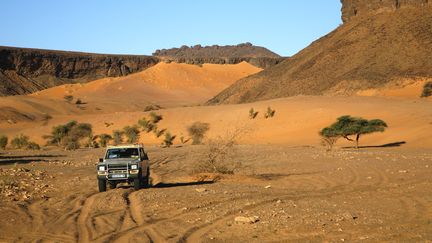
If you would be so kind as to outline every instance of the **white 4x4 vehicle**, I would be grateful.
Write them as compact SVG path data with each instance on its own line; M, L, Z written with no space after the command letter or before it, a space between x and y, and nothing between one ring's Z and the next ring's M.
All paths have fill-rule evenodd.
M150 162L146 152L145 153L143 145L139 144L130 145L108 146L106 150L104 158L99 159L99 162L97 166L97 175L99 191L101 192L106 191L107 182L112 190L121 182L126 182L133 185L135 190L139 190L142 186L147 187L149 186L150 172Z

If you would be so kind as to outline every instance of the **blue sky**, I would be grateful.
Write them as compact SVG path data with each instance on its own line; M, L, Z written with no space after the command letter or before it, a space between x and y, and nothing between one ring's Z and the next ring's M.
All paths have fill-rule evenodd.
M313 41L326 34L341 24L340 11L340 0L170 0L76 0L72 1L50 0L0 0L1 13L0 18L0 45L36 48L119 54L150 54L157 49L199 44L206 45L230 45L247 42L266 47L282 56L290 56L304 48Z

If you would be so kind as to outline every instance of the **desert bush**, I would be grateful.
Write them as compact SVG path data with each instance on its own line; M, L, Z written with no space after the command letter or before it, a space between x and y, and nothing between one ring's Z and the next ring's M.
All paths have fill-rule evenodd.
M233 174L239 169L243 167L241 162L237 161L235 158L236 150L235 146L239 138L243 136L249 132L249 129L243 128L236 128L229 131L223 136L219 136L215 138L209 139L206 148L203 159L198 163L196 165L196 172L203 173L214 173L229 174Z
M423 98L424 98L432 96L432 81L428 81L430 82L426 82L423 88L423 90L421 96Z
M144 108L144 112L153 111L157 110L162 109L162 107L156 104L157 105L149 105Z
M139 140L140 132L140 131L137 125L133 125L135 126L127 126L123 128L124 136L125 134L128 143L135 143Z
M170 132L166 132L165 135L165 137L162 144L163 147L167 147L168 148L173 145L173 141L175 140L176 136L171 134Z
M251 119L255 119L259 113L259 112L254 110L254 108L251 108L249 111L249 118Z
M111 137L113 137L114 145L117 145L122 143L123 141L123 135L124 135L123 131L118 130L114 130L113 132L113 136Z
M8 137L3 135L1 136L0 137L0 149L5 150L8 143Z
M359 149L359 140L361 136L377 132L384 132L388 126L385 122L379 119L366 120L360 117L353 117L346 115L338 118L336 122L320 131L320 134L322 137L335 139L338 137L344 138L349 141L355 142L355 147ZM349 136L355 136L355 139L353 139Z
M11 140L11 144L12 148L17 149L22 149L26 148L26 147L29 143L29 137L22 134L20 134Z
M270 107L268 107L266 113L264 114L264 118L266 119L274 117L276 111Z
M153 131L156 137L158 138L164 134L165 133L167 129L163 129L159 130L158 131L157 126Z
M111 135L107 134L100 134L99 136L98 134L100 146L102 147L106 147L108 145L109 141L113 139L113 137Z
M148 133L156 129L157 129L157 125L151 121L146 119L147 118L143 118L139 120L138 121L138 125L143 129L141 130L145 132Z
M320 131L321 141L321 145L326 147L327 152L328 151L331 151L336 143L340 136L339 135L334 129L327 127Z
M26 149L33 150L40 150L40 147L37 143L33 142L28 142L27 147L26 145Z
M152 112L148 115L150 115L150 121L155 124L156 124L163 119L163 116L155 113L156 112Z
M188 129L187 130L192 139L192 143L193 145L197 145L202 144L202 141L207 131L210 129L210 125L208 123L196 122L186 128Z
M87 123L79 123L75 121L71 121L64 125L54 126L50 135L43 136L46 139L48 139L48 144L51 144L59 146L63 146L67 150L80 148L80 144L81 140L86 139L86 145L92 148L94 144L92 142L93 138L92 129L92 125Z
M66 95L63 97L66 102L71 103L73 101L74 97L71 95Z
M75 103L77 105L85 104L81 99L77 99Z

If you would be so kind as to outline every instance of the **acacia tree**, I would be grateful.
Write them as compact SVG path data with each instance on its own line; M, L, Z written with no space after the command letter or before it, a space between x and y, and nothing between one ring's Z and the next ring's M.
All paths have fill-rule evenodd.
M325 128L321 130L320 134L323 138L330 139L337 139L339 137L345 138L346 140L355 142L357 150L359 147L359 141L360 137L364 135L369 134L376 132L384 132L388 126L385 122L379 119L368 120L360 117L353 117L346 115L338 118L337 121L330 126ZM333 144L336 142L335 140Z

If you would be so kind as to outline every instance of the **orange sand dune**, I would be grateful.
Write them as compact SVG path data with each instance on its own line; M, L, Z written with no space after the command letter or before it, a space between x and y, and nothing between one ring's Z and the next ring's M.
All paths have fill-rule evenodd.
M242 139L241 143L248 144L286 144L296 146L319 146L320 142L318 131L322 128L334 122L337 117L344 115L360 116L369 119L378 118L382 119L388 123L389 129L385 132L362 137L360 145L381 145L399 142L407 142L401 146L420 147L432 147L432 104L430 100L381 98L377 97L324 97L309 96L304 97L296 97L236 105L184 107L165 109L158 111L164 118L159 125L160 129L165 128L173 134L177 135L176 142L178 145L180 136L188 137L186 127L195 121L208 122L211 128L207 137L213 137L225 134L229 130L241 127L246 127L250 130L249 134ZM49 133L53 125L64 123L72 119L93 124L96 134L105 133L110 133L115 129L121 129L125 126L135 124L141 118L149 114L142 112L118 112L110 114L93 114L77 116L71 115L58 116L46 125L34 123L0 124L0 132L11 136L20 132L29 135L38 142L43 143L42 136ZM158 138L151 134L141 134L141 141L146 144L160 144L163 137ZM277 111L273 119L264 119L263 114L269 105ZM255 120L248 119L248 111L252 107L260 112ZM341 140L338 145L348 146L353 144ZM104 123L113 123L111 127L106 127Z
M239 79L261 71L261 69L245 62L243 62L235 65L205 64L201 66L185 64L171 63L160 63L141 72L124 77L116 78L106 78L98 80L85 84L72 84L64 85L45 90L32 94L33 97L55 99L62 99L66 95L71 95L82 100L87 103L91 104L98 103L99 106L107 106L111 105L151 103L161 105L165 107L170 106L177 106L199 104L206 101Z

